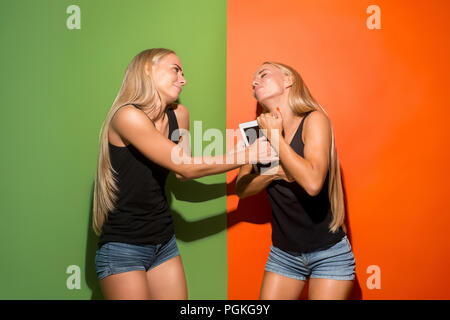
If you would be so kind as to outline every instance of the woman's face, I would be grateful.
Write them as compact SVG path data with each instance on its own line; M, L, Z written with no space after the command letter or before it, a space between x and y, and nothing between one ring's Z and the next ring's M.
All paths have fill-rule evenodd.
M263 64L255 73L252 83L255 98L260 102L263 103L269 99L274 98L283 94L288 86L288 77L282 73L280 69L272 65L268 64Z
M167 104L172 103L177 100L182 88L186 83L184 76L181 62L179 58L174 54L169 54L160 59L158 63L153 65L152 68L154 81L156 88L160 93L165 101L163 101Z

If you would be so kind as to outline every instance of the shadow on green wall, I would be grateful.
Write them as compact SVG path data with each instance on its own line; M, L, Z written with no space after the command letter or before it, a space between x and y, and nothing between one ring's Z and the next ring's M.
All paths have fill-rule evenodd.
M167 179L166 188L167 199L170 206L172 205L172 194L179 200L190 202L202 202L226 196L227 187L225 183L209 184L204 184L193 180L180 182L172 172ZM227 228L227 215L226 211L216 215L194 221L188 221L178 212L172 209L172 214L175 227L175 232L177 239L187 242L195 241L212 235L221 232ZM90 204L89 220L87 223L88 230L87 235L85 265L86 284L91 291L91 299L94 300L104 299L101 289L100 284L95 271L95 257L99 238L94 232L92 226L92 209L94 184L92 184L90 196Z
M172 205L172 193L176 199L193 203L203 202L226 196L226 183L206 184L194 180L184 181L179 181L172 172L168 177L166 187L167 200L170 206ZM227 226L227 217L226 208L223 212L205 218L192 221L186 220L184 216L175 210L171 209L175 227L175 232L177 239L187 242L195 241L207 237L225 230Z
M101 289L100 284L95 271L95 256L99 237L95 233L92 227L92 216L93 212L92 208L93 202L94 182L92 184L90 195L90 202L89 219L87 223L87 235L85 265L85 272L86 278L85 280L88 287L92 292L91 296L91 300L95 300L104 299Z

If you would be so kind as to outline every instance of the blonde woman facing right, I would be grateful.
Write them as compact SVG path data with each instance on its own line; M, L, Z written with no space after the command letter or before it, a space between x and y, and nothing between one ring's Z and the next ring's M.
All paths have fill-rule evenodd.
M103 124L94 194L93 217L93 228L100 236L95 261L96 270L105 299L187 299L187 286L183 267L176 243L171 213L164 191L165 182L169 171L174 171L179 179L191 179L224 172L258 159L256 144L244 149L236 149L222 156L191 158L187 140L177 129L189 130L189 117L187 109L183 106L174 104L186 82L180 60L171 49L148 49L135 56L127 68L120 90ZM259 158L264 161L264 156Z

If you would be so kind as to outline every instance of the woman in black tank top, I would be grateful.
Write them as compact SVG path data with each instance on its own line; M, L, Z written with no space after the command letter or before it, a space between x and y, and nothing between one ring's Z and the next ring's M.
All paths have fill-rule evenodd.
M189 126L188 110L183 106L175 104L182 88L186 84L180 60L173 51L166 49L148 49L135 56L126 70L122 85L102 127L98 164L94 192L93 215L93 229L100 236L96 258L96 271L106 299L187 299L186 281L183 267L176 244L171 213L164 191L165 181L170 170L180 179L191 179L226 172L259 159L274 160L274 156L259 154L255 144L247 148L236 148L221 156L192 158L187 137ZM263 142L267 147L269 142Z
M355 261L345 231L343 193L338 159L334 143L334 137L331 124L325 112L312 96L300 76L293 68L280 63L266 62L256 72L252 84L255 97L266 112L260 115L257 120L261 129L266 130L265 135L279 155L279 163L271 168L244 166L240 169L236 186L236 193L240 198L249 197L266 188L272 208L272 246L266 266L261 291L261 299L298 299L306 281L309 277L309 299L346 299L353 285Z

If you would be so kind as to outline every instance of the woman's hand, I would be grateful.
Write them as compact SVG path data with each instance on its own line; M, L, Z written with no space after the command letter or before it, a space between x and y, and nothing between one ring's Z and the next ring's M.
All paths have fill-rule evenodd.
M264 113L260 115L257 119L258 124L260 128L261 129L266 130L265 134L266 134L268 140L272 143L272 137L276 136L277 134L278 138L282 136L281 135L283 130L282 118L281 114L278 110L273 113Z

